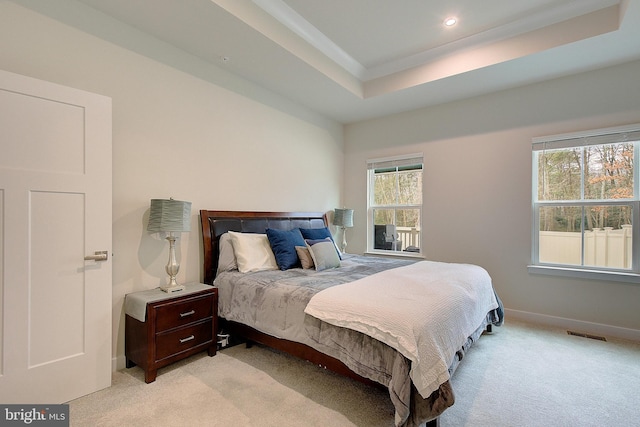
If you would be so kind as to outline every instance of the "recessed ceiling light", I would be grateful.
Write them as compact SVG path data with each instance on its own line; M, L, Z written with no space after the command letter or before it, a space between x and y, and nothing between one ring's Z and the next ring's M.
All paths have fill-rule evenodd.
M457 22L457 18L455 17L449 17L445 19L443 23L445 26L450 27L454 26Z

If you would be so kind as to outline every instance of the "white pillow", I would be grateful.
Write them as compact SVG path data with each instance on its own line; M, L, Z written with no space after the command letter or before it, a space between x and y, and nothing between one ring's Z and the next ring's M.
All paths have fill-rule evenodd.
M229 233L223 233L219 239L219 251L218 266L217 273L228 271L238 270L238 267L233 247Z
M278 266L266 234L248 233L241 233L229 231L237 262L239 271L243 273L266 270L277 270Z

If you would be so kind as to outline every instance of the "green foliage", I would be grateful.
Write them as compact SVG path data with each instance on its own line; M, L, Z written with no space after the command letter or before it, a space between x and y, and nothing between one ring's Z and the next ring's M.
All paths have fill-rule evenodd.
M375 171L373 181L374 188L373 201L375 206L381 207L374 209L374 224L394 224L400 227L420 227L420 210L410 207L422 205L422 169L413 167L407 170L400 170L396 168Z
M538 152L538 199L542 201L610 201L630 199L634 197L634 143L615 143L614 144L596 145ZM580 231L584 220L584 229L609 227L618 228L625 224L631 224L631 206L588 206L583 210L580 204L575 206L545 207L540 210L540 229L544 231Z

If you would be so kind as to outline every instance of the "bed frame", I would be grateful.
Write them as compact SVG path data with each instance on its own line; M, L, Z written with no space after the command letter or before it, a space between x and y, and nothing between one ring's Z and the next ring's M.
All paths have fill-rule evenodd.
M296 228L322 228L329 225L326 213L310 212L260 212L200 210L204 260L204 282L211 285L215 277L218 266L219 248L219 240L221 235L228 231L264 233L266 228L285 230ZM380 384L357 374L352 371L341 361L326 355L306 345L291 341L277 338L263 333L245 325L220 319L220 324L233 337L241 337L247 340L247 346L254 342L267 346L308 361L339 374L376 387L385 387ZM439 420L435 419L427 423L427 427L435 427L439 426Z
M200 210L203 239L204 267L204 283L213 284L218 265L220 235L228 231L264 233L265 228L272 228L286 230L297 228L324 228L328 223L326 215L322 213L276 212L250 212L216 211ZM345 364L338 360L321 353L309 346L288 340L279 339L263 333L245 325L220 319L220 324L225 326L226 331L232 336L245 338L250 342L256 342L285 352L292 355L312 362L325 368L369 384L378 384L352 372Z

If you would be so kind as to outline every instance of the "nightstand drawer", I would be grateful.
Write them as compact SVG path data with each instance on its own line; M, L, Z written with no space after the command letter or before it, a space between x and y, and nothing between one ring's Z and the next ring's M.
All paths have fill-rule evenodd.
M164 333L158 333L156 341L156 360L160 360L189 349L194 348L205 343L209 343L213 340L212 331L212 321L209 319L194 325L181 328Z
M218 320L217 313L218 289L212 286L197 283L185 284L185 290L173 293L166 293L158 288L129 294L125 297L125 352L127 368L138 365L144 370L146 384L155 381L158 369L202 351L206 350L209 356L215 356L217 348L217 328Z
M210 294L199 298L191 299L185 301L169 303L165 305L158 306L156 310L156 332L160 332L192 323L203 319L210 318L213 313L213 295Z

